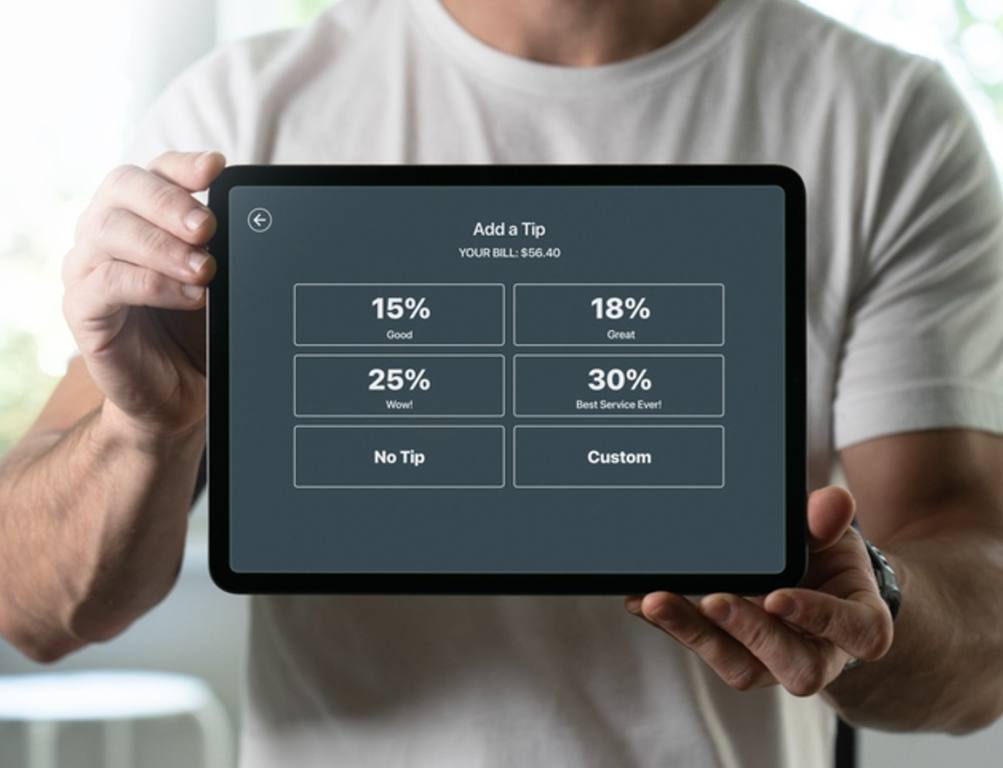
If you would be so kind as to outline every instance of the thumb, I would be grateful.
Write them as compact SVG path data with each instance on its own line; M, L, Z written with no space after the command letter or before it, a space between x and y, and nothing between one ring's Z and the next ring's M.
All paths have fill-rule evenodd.
M808 500L807 518L811 552L823 551L837 542L850 525L855 513L855 502L849 491L837 486L829 486L811 493Z
M226 161L222 154L216 151L198 152L184 152L170 151L162 154L153 160L149 167L150 171L166 180L191 192L196 192L206 189L224 168Z

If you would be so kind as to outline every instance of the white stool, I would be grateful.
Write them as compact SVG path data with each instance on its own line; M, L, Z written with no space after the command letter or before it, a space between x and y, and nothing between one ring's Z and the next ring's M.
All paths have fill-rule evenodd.
M104 728L104 768L129 768L133 767L132 725L135 721L180 716L192 717L200 732L206 768L232 768L232 746L229 720L223 707L207 685L198 678L169 673L137 671L84 671L34 674L0 677L0 721L23 723L27 730L27 768L57 768L59 728L64 722L99 722Z

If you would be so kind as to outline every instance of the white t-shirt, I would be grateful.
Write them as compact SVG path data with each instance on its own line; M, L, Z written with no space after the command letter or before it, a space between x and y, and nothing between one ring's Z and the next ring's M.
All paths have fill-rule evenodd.
M488 47L464 31L435 0L342 0L306 29L270 34L229 46L198 64L168 89L147 120L130 157L143 164L163 149L221 148L233 163L782 163L797 169L807 184L809 204L808 388L811 485L827 483L837 449L879 435L948 425L1003 432L1003 209L998 182L974 125L938 66L878 45L790 0L725 0L685 37L630 61L582 70L519 60ZM426 767L529 766L696 766L796 768L827 765L831 759L834 714L818 696L798 700L777 687L736 693L670 639L625 612L619 597L268 597L254 598L241 765Z

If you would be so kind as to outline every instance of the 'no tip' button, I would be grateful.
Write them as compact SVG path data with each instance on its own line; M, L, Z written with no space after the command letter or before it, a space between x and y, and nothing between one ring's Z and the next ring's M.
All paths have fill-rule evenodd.
M251 230L257 233L263 233L269 230L272 225L273 221L271 213L266 208L258 207L250 211L247 218L248 225Z

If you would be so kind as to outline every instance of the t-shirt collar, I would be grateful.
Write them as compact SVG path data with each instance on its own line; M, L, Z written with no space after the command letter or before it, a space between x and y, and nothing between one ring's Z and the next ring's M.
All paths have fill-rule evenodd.
M448 53L461 60L466 68L503 85L557 97L627 86L644 82L686 66L716 48L743 12L759 3L755 0L719 0L714 8L690 30L663 46L644 54L621 61L590 67L580 67L550 64L525 59L505 53L486 44L471 34L456 21L439 0L410 0L411 7L421 24Z

